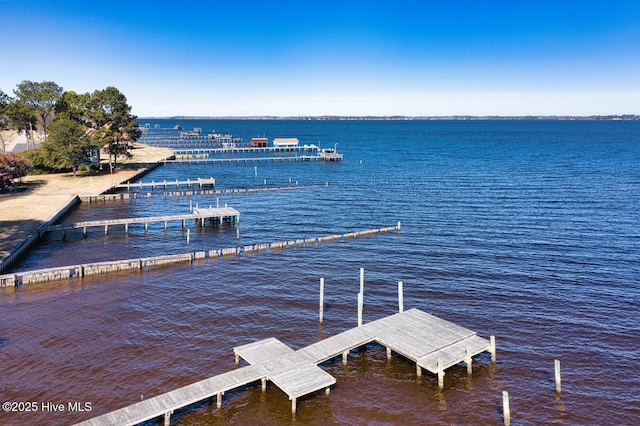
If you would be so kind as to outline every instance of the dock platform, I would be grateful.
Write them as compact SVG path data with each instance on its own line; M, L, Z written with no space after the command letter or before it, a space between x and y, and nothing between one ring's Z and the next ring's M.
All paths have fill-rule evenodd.
M250 364L232 371L184 387L80 423L81 426L132 425L151 419L164 416L165 425L169 425L171 413L175 410L213 396L217 396L217 407L221 408L223 392L261 380L263 392L268 381L272 382L287 394L291 401L292 413L296 412L296 399L323 389L328 394L331 386L337 380L317 365L340 355L346 365L349 351L374 341L386 347L388 357L395 352L416 363L416 373L419 378L423 368L437 375L441 387L445 369L462 362L466 363L470 372L472 357L488 350L495 361L495 341L479 337L475 332L417 309L411 309L370 322L349 330L295 351L274 337L235 347L234 352L237 366L241 358Z
M215 187L215 180L212 176L211 178L200 178L192 179L169 181L165 180L161 181L141 182L133 183L129 182L116 185L114 188L121 189L126 188L127 190L136 189L142 190L145 188L150 188L153 190L160 188L166 189L175 187L176 189L181 186L185 186L188 188L197 187L201 188L209 186L211 187ZM173 160L164 160L168 162Z
M169 221L182 221L183 227L186 226L186 221L192 219L200 220L203 225L205 220L208 219L218 223L229 222L238 222L240 214L237 210L231 207L224 207L220 208L195 208L192 213L187 214L149 217L143 217L101 220L77 222L53 225L43 228L42 232L63 231L74 229L83 229L85 235L88 228L95 227L103 227L106 235L110 226L123 225L128 233L128 226L132 224L144 224L146 230L149 223L164 222L165 230Z

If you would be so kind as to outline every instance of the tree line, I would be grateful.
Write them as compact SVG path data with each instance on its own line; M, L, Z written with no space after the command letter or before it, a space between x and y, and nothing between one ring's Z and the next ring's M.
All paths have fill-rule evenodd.
M53 81L34 82L25 80L18 84L11 97L0 89L0 129L13 129L19 132L24 132L27 138L27 151L23 154L35 168L47 171L73 171L74 176L80 165L96 162L96 155L101 149L109 155L109 171L113 172L118 156L129 156L130 145L139 138L141 133L137 125L136 116L132 114L125 96L115 87L109 87L89 93L78 93L74 91L66 91ZM37 150L33 133L39 130L43 136L41 145ZM4 140L1 145L5 153Z

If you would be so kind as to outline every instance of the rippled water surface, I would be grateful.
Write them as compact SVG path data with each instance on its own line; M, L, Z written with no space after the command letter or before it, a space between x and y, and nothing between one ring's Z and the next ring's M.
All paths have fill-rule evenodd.
M92 412L0 413L1 424L70 424L235 368L232 347L273 336L296 349L356 326L359 267L365 267L365 322L397 311L397 280L404 280L404 308L418 308L476 331L482 336L496 335L498 352L495 366L486 353L475 360L472 378L463 365L448 370L442 392L430 373L417 380L413 364L397 355L387 362L385 348L372 344L351 354L347 367L338 359L321 365L338 380L330 395L315 394L301 400L294 419L287 396L272 385L263 395L258 384L225 394L222 410L205 402L173 414L174 424L502 424L502 391L509 391L513 424L638 424L640 420L640 380L637 370L640 353L640 222L640 122L548 121L307 121L193 120L180 122L184 127L231 133L235 136L297 137L303 142L337 147L346 157L341 163L304 162L225 165L166 165L142 179L159 181L214 176L219 189L321 185L317 188L232 195L172 196L160 190L143 192L137 199L80 207L63 221L182 214L192 205L228 204L241 212L240 239L234 226L200 228L189 223L190 245L181 224L132 226L128 235L121 229L91 231L85 240L80 233L50 236L17 267L21 270L114 259L160 255L334 234L403 223L399 232L226 258L52 284L27 286L0 291L1 401L91 402ZM318 278L325 277L325 324L318 325ZM553 379L553 359L562 362L562 394L556 395ZM149 120L171 128L175 121Z

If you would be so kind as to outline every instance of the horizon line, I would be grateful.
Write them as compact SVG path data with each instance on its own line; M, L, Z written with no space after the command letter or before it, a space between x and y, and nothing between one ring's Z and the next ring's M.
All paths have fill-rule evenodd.
M434 115L427 116L395 115L334 115L327 114L323 115L296 115L292 116L280 115L246 115L228 116L206 115L181 115L159 116L137 116L138 119L237 119L292 120L325 120L329 119L340 120L348 119L351 120L546 120L640 120L640 115L636 114L607 114L585 115Z

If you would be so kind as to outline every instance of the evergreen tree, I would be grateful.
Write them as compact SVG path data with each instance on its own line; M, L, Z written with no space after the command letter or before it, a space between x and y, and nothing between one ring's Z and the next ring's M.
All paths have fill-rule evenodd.
M18 100L32 107L35 114L40 121L46 141L47 137L47 127L48 123L52 118L56 104L61 100L63 91L62 87L51 81L35 82L25 80L19 84L14 92Z

